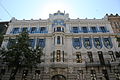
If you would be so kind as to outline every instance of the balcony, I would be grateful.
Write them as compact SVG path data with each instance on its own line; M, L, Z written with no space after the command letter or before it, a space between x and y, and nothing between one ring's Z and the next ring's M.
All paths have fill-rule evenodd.
M68 64L61 62L54 62L50 64L50 67L55 68L67 68L68 66Z
M99 61L90 62L86 61L85 63L86 67L97 67L101 65Z
M110 61L105 61L104 63L100 63L100 61L88 62L87 60L85 63L86 67L102 67L103 66L110 67L111 65Z

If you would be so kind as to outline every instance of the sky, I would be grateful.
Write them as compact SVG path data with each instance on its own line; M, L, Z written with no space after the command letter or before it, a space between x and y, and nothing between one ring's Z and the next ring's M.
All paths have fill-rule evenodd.
M69 13L69 17L72 19L74 19L78 18L83 19L87 18L91 19L95 18L100 19L104 17L106 13L111 14L111 13L114 14L118 13L120 16L120 0L0 0L0 21L7 21L11 20L12 17L14 17L19 20L26 19L26 20L35 19L47 19L49 18L49 14L52 14L58 11L59 9L62 12Z

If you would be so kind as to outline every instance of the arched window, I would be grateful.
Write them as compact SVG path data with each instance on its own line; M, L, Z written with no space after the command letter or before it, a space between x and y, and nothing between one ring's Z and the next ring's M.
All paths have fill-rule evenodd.
M80 49L82 46L81 42L81 38L74 38L72 39L73 47L76 49Z
M91 38L83 38L84 47L87 49L91 49L92 47L92 45Z
M102 48L102 45L101 38L93 38L93 40L95 48L100 49Z

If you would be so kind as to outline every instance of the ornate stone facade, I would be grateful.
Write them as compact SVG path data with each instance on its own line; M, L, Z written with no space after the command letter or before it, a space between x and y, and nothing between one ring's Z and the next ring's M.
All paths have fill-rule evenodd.
M18 20L14 18L13 18L9 24L9 28L7 30L2 46L6 47L9 46L9 38L10 38L14 39L16 35L25 30L29 31L30 41L31 47L35 49L37 45L43 47L44 49L44 55L42 58L42 63L40 64L38 69L19 71L16 77L17 80L21 80L22 78L22 74L28 73L27 74L29 75L26 75L27 80L120 80L120 56L117 56L117 54L120 54L119 51L118 44L116 41L116 37L115 39L116 34L114 34L113 30L107 17L105 17L102 19L70 19L68 14L58 11L57 13L51 14L50 14L48 19L44 20L41 19L37 20ZM2 75L2 80L7 80L9 77L10 72L11 74L11 70L7 69L8 68L4 69L4 65L2 66L1 67L1 71L5 70L5 74Z
M120 17L117 13L116 15L110 14L111 15L106 14L107 17L108 15L108 21L110 21L111 26L115 34L116 33L120 33Z

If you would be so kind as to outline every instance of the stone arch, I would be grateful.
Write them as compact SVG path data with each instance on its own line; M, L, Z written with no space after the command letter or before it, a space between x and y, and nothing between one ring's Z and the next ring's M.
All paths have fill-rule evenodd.
M60 74L52 76L51 80L66 80L66 77L63 75Z

